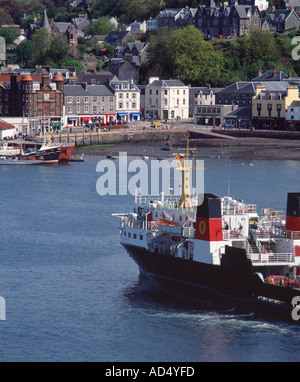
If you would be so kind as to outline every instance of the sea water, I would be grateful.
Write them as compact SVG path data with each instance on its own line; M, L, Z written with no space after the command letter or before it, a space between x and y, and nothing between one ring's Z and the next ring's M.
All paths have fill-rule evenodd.
M95 171L98 161L104 158L85 156L85 162L66 165L34 166L0 166L1 199L0 268L0 295L5 301L6 319L0 320L0 361L71 361L127 362L266 361L300 361L300 327L290 324L235 315L230 312L213 312L197 306L184 306L153 289L140 277L138 268L119 243L118 220L111 214L131 211L134 200L133 196L99 196L96 190L96 184L100 174ZM300 191L300 161L250 161L231 158L206 158L205 163L205 191L221 196L229 194L246 202L258 204L258 211L265 207L285 211L287 192Z

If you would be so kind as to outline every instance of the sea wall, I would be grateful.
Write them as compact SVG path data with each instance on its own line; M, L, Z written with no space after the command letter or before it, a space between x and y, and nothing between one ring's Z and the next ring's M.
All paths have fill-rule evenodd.
M187 129L178 130L177 128L176 130L128 130L120 132L121 131L96 132L80 133L58 134L52 136L53 140L52 143L55 144L61 143L79 146L108 144L123 143L129 143L151 141L167 141L171 143L185 141L187 137ZM44 137L40 136L38 140L42 141Z

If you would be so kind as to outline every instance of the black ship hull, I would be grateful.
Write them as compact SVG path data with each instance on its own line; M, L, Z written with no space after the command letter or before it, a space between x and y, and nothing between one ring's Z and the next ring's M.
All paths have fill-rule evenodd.
M239 313L248 314L252 313L258 316L275 320L288 321L295 324L299 324L300 313L292 303L293 298L300 296L300 290L264 283L258 275L254 273L251 262L247 257L245 251L231 247L226 247L226 252L221 261L221 265L208 264L171 256L167 254L159 254L155 252L150 252L143 248L121 243L139 267L141 273L151 279L156 286L163 291L184 299L208 306L210 308L221 310L229 310Z

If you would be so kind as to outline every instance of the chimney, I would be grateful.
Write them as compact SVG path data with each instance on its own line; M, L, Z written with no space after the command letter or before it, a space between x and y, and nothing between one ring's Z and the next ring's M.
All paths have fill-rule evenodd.
M45 86L50 86L50 81L51 83L50 76L47 74L43 75L42 76L42 88L47 87Z
M159 80L159 77L149 77L148 84L150 85L153 81L158 80Z
M273 73L273 77L277 76L276 75L276 70L274 68Z
M260 70L258 70L258 76L261 76L262 75L262 71Z

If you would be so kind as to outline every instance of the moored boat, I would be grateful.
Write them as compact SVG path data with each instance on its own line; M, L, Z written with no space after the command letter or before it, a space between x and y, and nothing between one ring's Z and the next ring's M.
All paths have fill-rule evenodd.
M0 158L0 165L38 165L43 164L43 160L35 157L28 158L28 157L20 155L12 156L5 156L1 155Z
M61 148L59 156L59 163L65 163L69 162L72 154L75 148L75 146L73 145L68 145L70 146L64 145L62 145Z

